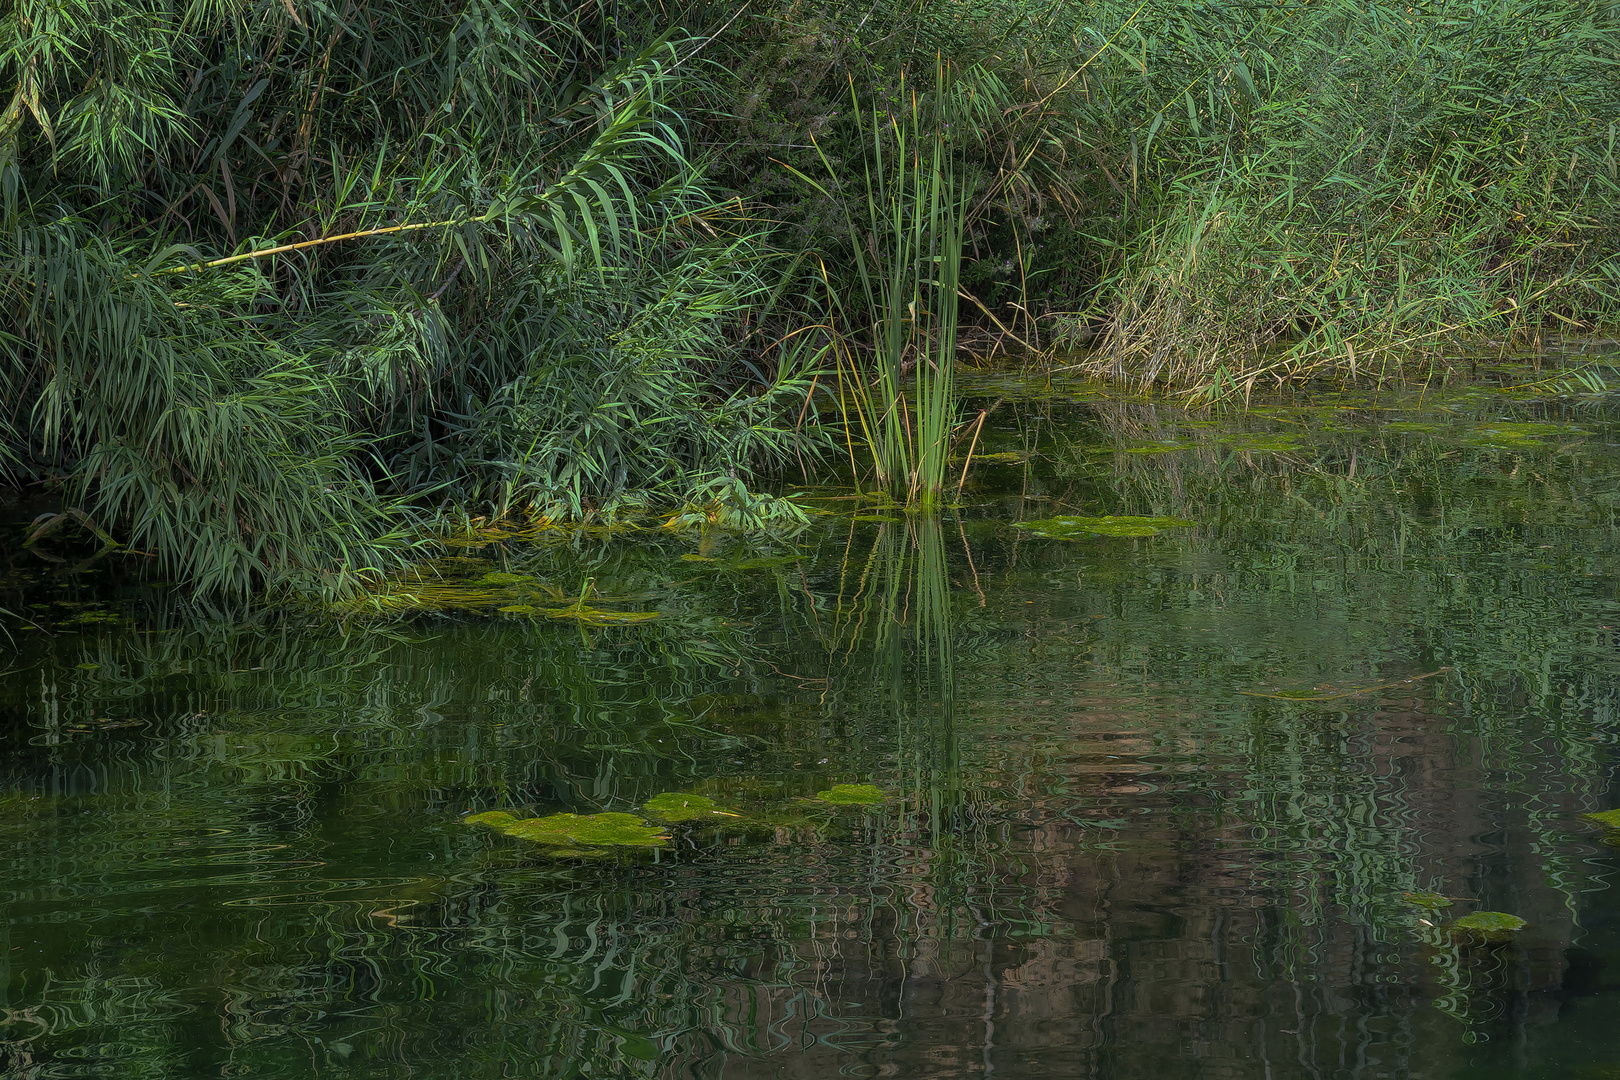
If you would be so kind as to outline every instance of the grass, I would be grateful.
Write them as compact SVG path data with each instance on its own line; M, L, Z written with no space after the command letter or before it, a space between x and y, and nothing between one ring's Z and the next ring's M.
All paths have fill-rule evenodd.
M858 475L868 471L878 487L905 504L934 509L946 487L950 445L957 409L954 386L959 318L959 285L964 233L972 191L950 151L949 132L971 112L973 89L942 63L936 67L932 93L921 93L902 74L898 88L899 108L865 107L858 98L852 102L863 144L862 186L841 181L834 163L822 156L830 187L815 184L818 191L838 197L852 226L850 250L859 286L852 302L845 302L826 270L840 406L869 456L869 471L856 464L852 438L848 445Z

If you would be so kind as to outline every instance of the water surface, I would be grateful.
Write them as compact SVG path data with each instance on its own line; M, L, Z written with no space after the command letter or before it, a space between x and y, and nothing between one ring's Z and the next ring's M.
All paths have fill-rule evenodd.
M1617 414L1604 400L1545 400L1478 389L1439 397L1351 395L1215 415L1068 393L992 411L958 511L918 519L831 485L806 490L825 514L805 533L767 543L698 532L610 542L469 544L443 564L446 582L505 581L471 610L342 623L275 612L209 619L106 559L77 568L9 548L0 605L19 612L1 691L0 1074L7 1077L693 1077L1499 1078L1620 1076L1620 899L1610 885L1620 852L1584 814L1610 808L1620 639ZM738 817L670 827L661 847L568 854L461 822L468 813L634 812L661 792L704 794ZM1064 515L1178 517L1155 535L1052 538L1017 524ZM596 626L534 614L583 595L599 610L657 612L637 625ZM1449 931L1445 923L1478 910L1511 913L1529 924L1500 942ZM884 801L841 808L815 798L836 783L876 785ZM1447 908L1409 903L1415 892L1450 898Z

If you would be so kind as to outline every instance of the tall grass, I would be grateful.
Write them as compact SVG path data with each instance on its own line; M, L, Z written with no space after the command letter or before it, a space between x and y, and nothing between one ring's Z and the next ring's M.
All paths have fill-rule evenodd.
M960 267L971 189L950 149L950 130L964 119L963 90L943 63L937 67L932 94L921 94L902 76L898 87L899 108L854 106L865 149L861 188L837 183L834 167L823 157L852 224L850 250L859 287L855 304L842 303L834 290L832 308L848 320L870 319L855 334L834 334L840 400L862 435L876 484L900 500L926 509L936 506L945 487L950 444L956 413L954 384L959 318Z
M1590 331L1617 315L1616 161L1613 136L1620 118L1620 84L1613 65L1620 29L1607 6L1572 0L1499 0L1486 4L1332 3L1197 7L1153 3L1088 73L1088 87L1069 101L1097 170L1107 169L1119 186L1085 214L1093 275L1088 320L1103 331L1103 345L1083 366L1115 378L1191 386L1209 397L1312 374L1385 377L1428 372L1455 349L1532 344L1545 334ZM1099 5L1093 37L1129 16Z
M1620 317L1620 162L1614 147L1620 124L1619 28L1609 6L1587 0L1442 0L1422 5L1334 0L1253 5L1224 0L1191 6L1166 0L981 0L975 3L771 8L738 41L764 58L748 68L748 122L736 125L738 165L754 168L751 186L804 234L838 251L851 268L841 285L848 296L861 294L836 207L767 163L746 141L817 144L836 160L859 163L868 129L847 109L846 77L867 101L892 97L895 68L927 63L936 50L995 90L995 109L951 139L975 191L961 284L991 341L1021 343L1108 378L1223 395L1308 376L1429 378L1461 351L1532 346L1549 335L1593 332Z

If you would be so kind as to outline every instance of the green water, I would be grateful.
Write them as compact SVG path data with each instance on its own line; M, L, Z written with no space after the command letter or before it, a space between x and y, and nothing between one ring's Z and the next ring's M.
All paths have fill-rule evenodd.
M1216 416L1066 393L993 411L959 511L919 520L827 487L809 491L826 514L800 536L746 544L718 535L467 547L442 566L448 585L510 574L475 610L342 625L283 612L214 619L135 579L128 560L49 563L8 544L0 604L21 614L1 668L0 1077L746 1077L1451 1078L1620 1076L1620 852L1584 814L1610 808L1620 666L1620 414L1600 400L1548 402L1483 390L1443 397L1351 398ZM554 847L461 822L466 814L634 813L663 792L704 796L727 813L670 824L650 848ZM601 610L658 612L643 624L599 627L535 615L513 599L577 596L588 577ZM1138 536L1014 527L1040 518L1179 518ZM1450 920L1494 910L1528 922L1493 939L1445 928ZM818 800L836 784L877 786L880 803ZM1447 908L1408 903L1410 892L1454 898Z

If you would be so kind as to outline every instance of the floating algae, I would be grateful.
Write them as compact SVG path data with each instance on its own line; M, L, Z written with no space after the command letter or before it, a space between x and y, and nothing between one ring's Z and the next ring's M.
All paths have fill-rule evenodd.
M432 611L495 611L508 616L575 621L592 627L641 623L660 617L657 611L623 611L593 606L589 601L607 604L627 603L635 597L605 597L596 591L594 579L586 579L578 594L568 593L533 576L489 569L489 561L459 557L435 559L381 583L352 604L356 609L383 612Z
M722 818L740 819L742 815L721 808L711 799L704 796L682 793L662 793L649 800L642 808L649 816L663 821L676 822Z
M1463 931L1491 942L1505 940L1512 933L1520 930L1529 924L1523 919L1507 913L1486 911L1474 913L1456 920L1449 924L1448 928L1457 931Z
M1465 445L1499 449L1532 448L1543 446L1542 439L1549 436L1565 436L1586 434L1582 429L1569 425L1541 422L1518 422L1500 421L1479 426L1459 440Z
M627 846L638 847L659 846L669 839L667 834L632 814L611 812L592 815L558 814L538 818L518 819L504 811L491 811L464 817L463 823L489 826L508 836L558 848Z
M1433 671L1396 680L1354 687L1341 687L1330 684L1323 684L1312 688L1296 690L1275 690L1268 692L1253 690L1239 690L1242 695L1288 701L1313 702L1334 700L1413 685L1436 676L1448 673L1452 670L1449 666Z
M1298 442L1281 435L1254 433L1247 433L1224 436L1218 440L1230 449L1248 453L1288 453L1301 449Z
M1430 910L1436 910L1453 905L1452 899L1431 891L1405 892L1402 897L1403 902Z
M1125 516L1091 517L1064 516L1018 523L1014 527L1024 529L1044 538L1057 539L1086 539L1098 536L1119 537L1145 537L1155 535L1165 528L1193 526L1195 521L1171 517L1141 517Z
M884 799L883 792L875 786L867 784L838 784L827 790L816 792L815 799L836 805L873 805L882 803Z
M1581 815L1581 816L1613 830L1620 830L1620 808L1605 811Z
M500 830L504 829L516 823L517 819L509 813L502 811L490 811L463 817L463 823L485 825Z

